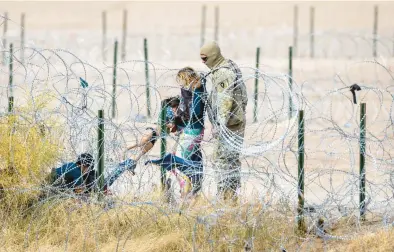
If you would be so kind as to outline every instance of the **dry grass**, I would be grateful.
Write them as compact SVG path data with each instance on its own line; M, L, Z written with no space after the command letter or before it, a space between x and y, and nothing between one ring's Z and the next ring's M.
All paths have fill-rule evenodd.
M366 234L350 242L347 247L346 251L353 252L369 251L390 252L394 251L394 231L392 230L388 230L384 231L380 231L376 233L372 233Z
M296 234L293 223L289 221L292 214L284 215L276 211L264 211L260 205L246 205L237 207L227 206L225 211L219 211L217 206L211 206L204 200L200 200L194 208L181 214L170 210L168 206L158 201L154 204L132 205L119 205L112 209L106 211L101 204L89 204L85 202L73 199L63 200L47 200L43 205L36 204L24 218L4 218L2 235L0 241L2 250L13 251L148 251L206 251L245 251L245 242L253 239L253 251L280 251L281 247L289 251L393 251L394 245L394 231L382 231L360 235L357 239L346 241L330 241L326 242L311 235L299 238Z
M205 199L199 199L194 206L180 213L161 201L160 194L146 195L139 201L146 204L136 204L136 199L121 202L114 208L107 210L101 202L89 203L79 199L64 199L54 198L43 201L38 201L39 189L45 176L60 154L61 149L56 136L42 132L34 118L33 112L45 108L45 103L36 101L34 105L30 104L24 108L18 108L19 114L0 118L0 184L3 189L0 193L0 218L1 222L0 251L137 251L245 251L245 244L249 242L252 251L280 251L282 247L290 251L320 251L325 249L333 251L394 251L394 231L364 232L359 238L349 241L330 241L326 243L312 235L300 236L295 232L294 213L288 205L277 205L266 209L260 204L246 204L239 206L213 204ZM350 232L359 232L352 221L343 219L337 223L331 234L340 236ZM54 122L46 121L46 125L54 126Z
M47 172L45 168L51 167L54 163L60 154L59 143L56 136L50 134L45 128L54 126L54 120L47 118L46 121L39 121L36 117L36 112L42 112L50 101L50 96L47 94L35 98L34 103L30 100L26 106L16 108L14 114L0 118L0 170L3 174L0 178L0 184L7 187L14 185L29 187L37 185L41 180L42 176Z
M0 118L0 167L1 171L0 184L2 188L0 198L0 217L2 226L0 237L0 250L15 251L111 251L118 249L129 251L189 251L196 247L199 251L242 251L246 241L253 239L254 249L258 251L269 249L278 250L280 246L295 242L293 231L293 224L288 222L287 213L279 214L265 211L260 205L246 205L236 208L229 206L214 206L204 200L199 201L193 208L180 213L171 209L168 205L160 201L158 195L150 195L151 204L133 205L120 205L107 211L101 203L88 203L79 199L65 199L55 198L39 201L40 189L48 172L61 153L58 137L47 132L42 132L41 124L54 128L54 124L50 118L43 122L36 122L35 112L43 110L50 101L47 94L42 97L35 97L34 103L28 101L26 107L18 107L13 115Z
M36 116L36 112L41 112L51 100L49 93L35 97L34 102L29 99L25 106L16 108L13 114L5 116L0 118L0 212L0 216L12 222L24 217L26 214L26 209L34 203L41 192L37 190L45 177L48 173L48 169L52 168L60 153L59 144L57 138L45 131L43 126L54 126L53 120L49 118L44 122L38 122ZM8 224L6 221L4 225Z
M0 213L2 228L0 239L0 250L15 251L112 251L120 250L131 251L190 251L194 248L203 251L238 251L244 250L245 242L253 239L254 251L270 249L277 250L296 241L293 230L293 223L289 223L288 218L292 213L268 212L259 205L246 205L239 207L211 205L207 200L201 200L195 204L193 208L180 213L161 201L159 194L146 196L153 203L138 205L119 205L107 211L101 202L94 203L72 198L65 199L55 198L39 201L40 187L48 171L60 154L60 148L55 136L48 134L43 135L33 117L33 113L19 108L22 114L1 118L0 129L0 151L2 175L0 181L2 187Z
M119 206L107 211L98 205L89 204L70 199L62 201L58 200L48 201L43 205L35 205L24 218L6 218L7 224L3 230L2 243L4 248L12 249L14 251L36 251L39 247L53 251L64 251L67 245L68 251L115 251L116 249L128 251L190 251L196 248L200 251L242 251L246 241L254 237L254 251L271 250L278 250L282 246L292 246L296 241L293 230L293 226L287 222L285 216L276 216L271 213L263 211L259 206L245 206L238 208L229 208L224 212L219 214L215 207L198 207L183 214L172 212L164 205L160 208L153 205L131 206Z

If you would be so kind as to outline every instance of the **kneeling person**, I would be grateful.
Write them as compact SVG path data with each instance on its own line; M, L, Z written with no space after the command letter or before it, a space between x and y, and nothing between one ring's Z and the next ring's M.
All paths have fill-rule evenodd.
M67 163L57 168L53 168L48 182L57 188L63 190L72 190L77 193L88 193L93 191L95 185L96 179L96 173L94 169L94 159L92 155L88 153L84 153L79 155L76 161Z

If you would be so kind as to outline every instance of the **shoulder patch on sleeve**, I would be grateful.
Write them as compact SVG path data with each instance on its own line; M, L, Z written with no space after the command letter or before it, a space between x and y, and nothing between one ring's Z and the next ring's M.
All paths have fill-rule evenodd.
M219 68L215 74L215 78L217 82L217 83L226 82L231 82L235 80L236 76L230 69L226 68L221 68L220 70Z

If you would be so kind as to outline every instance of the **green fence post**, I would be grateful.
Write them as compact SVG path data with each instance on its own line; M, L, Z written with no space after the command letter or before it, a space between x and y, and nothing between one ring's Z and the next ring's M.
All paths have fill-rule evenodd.
M9 89L10 94L8 104L8 111L10 114L13 110L14 101L13 86L13 45L11 42L10 46L10 50L9 55L10 55L9 60Z
M14 98L15 97L10 96L8 99L8 112L11 113L13 112Z
M254 99L254 109L253 113L254 117L253 121L254 123L257 122L257 116L258 98L258 91L259 73L259 65L260 51L260 47L257 47L256 52L256 65L255 82Z
M148 39L144 38L144 50L145 64L145 68L146 86L146 90L147 108L147 115L149 118L151 114L150 107L150 92L149 85L150 87L149 78L148 61L148 49L147 40Z
M304 151L304 111L300 109L299 113L298 124L298 184L297 188L298 198L298 206L297 210L298 218L297 225L298 223L298 230L301 232L305 232L305 223L303 214L304 206Z
M289 71L288 75L289 81L289 119L293 118L292 117L293 110L292 93L292 86L293 74L292 61L293 49L291 45L289 48Z
M115 118L116 114L116 89L117 67L117 56L118 46L118 42L116 39L114 47L114 58L113 75L113 84L112 101L112 118Z
M161 144L160 155L162 159L165 156L166 152L166 145L167 145L165 136L167 131L166 124L166 117L167 103L165 100L161 102L160 122L160 134ZM165 182L166 178L165 177L166 172L162 167L161 169L161 184L163 192L165 189Z
M365 103L361 103L360 120L360 216L362 220L365 220L365 188L366 176L365 165L366 139L365 141L366 135L366 105Z
M98 183L99 189L98 187L99 192L99 196L100 200L102 198L102 194L104 187L104 115L103 110L99 110L98 113L98 159L97 157L98 163Z

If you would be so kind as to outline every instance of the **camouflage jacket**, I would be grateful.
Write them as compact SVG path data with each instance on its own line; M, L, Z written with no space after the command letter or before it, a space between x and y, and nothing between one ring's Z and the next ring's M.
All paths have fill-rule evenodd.
M245 113L246 115L246 106L248 101L246 87L243 81L241 72L238 66L232 60L226 60L225 62L210 72L213 86L208 100L209 104L210 119L213 124L217 124L224 125L228 127L235 126L246 122Z

